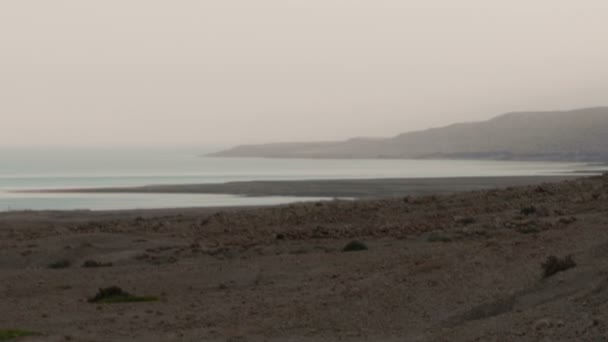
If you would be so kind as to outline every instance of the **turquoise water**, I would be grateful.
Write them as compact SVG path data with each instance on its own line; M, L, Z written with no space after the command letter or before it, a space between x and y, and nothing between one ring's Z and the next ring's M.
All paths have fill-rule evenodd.
M594 167L578 163L428 160L322 160L231 158L208 158L200 156L206 149L193 147L148 149L125 148L89 149L0 149L0 210L84 209L99 210L147 208L169 208L207 206L260 205L287 203L296 201L317 200L321 198L265 197L246 197L225 195L131 194L22 194L11 192L16 190L120 186L134 186L162 184L215 183L231 181L262 180L346 179L367 178L402 178L547 175L570 174L575 170L588 170Z

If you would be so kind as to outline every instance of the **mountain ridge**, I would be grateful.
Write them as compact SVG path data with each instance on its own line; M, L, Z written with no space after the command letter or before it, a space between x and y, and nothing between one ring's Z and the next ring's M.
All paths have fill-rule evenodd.
M344 141L316 142L292 142L255 145L242 145L210 155L218 157L312 158L370 158L425 159L431 158L464 159L530 160L581 161L608 161L608 107L594 107L565 111L510 112L485 121L456 123L450 125L418 131L405 132L389 138L352 138Z

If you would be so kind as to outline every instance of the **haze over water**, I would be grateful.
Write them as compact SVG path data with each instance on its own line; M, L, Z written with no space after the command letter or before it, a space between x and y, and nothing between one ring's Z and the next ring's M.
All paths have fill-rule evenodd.
M211 151L194 147L190 148L173 148L81 149L26 149L0 150L0 210L83 209L101 210L147 208L167 208L208 206L263 205L320 199L299 197L248 197L225 195L159 194L21 194L10 191L33 189L134 186L165 184L190 184L256 180L360 179L365 178L411 178L548 175L569 174L573 171L593 168L584 164L576 163L431 160L314 160L292 159L218 158L201 157L201 153Z

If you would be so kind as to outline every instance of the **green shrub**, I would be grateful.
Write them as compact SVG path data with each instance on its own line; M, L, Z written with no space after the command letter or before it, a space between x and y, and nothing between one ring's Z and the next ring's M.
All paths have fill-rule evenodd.
M38 334L33 332L21 330L4 330L0 329L0 341L7 341L18 338L22 337L40 335Z
M62 260L55 262L48 265L48 268L55 269L63 269L68 268L71 266L71 262L67 260Z
M456 221L457 224L463 225L465 226L473 224L476 222L476 219L472 217L464 217L462 218L458 218Z
M352 241L346 245L343 249L344 252L350 252L363 251L368 250L368 247L363 243L359 241Z
M428 242L443 242L445 243L450 242L453 240L451 238L443 234L435 233L431 233L427 239Z
M109 304L122 303L145 302L150 302L159 301L158 297L146 296L148 297L140 297L136 296L124 291L120 287L114 286L110 287L99 289L99 290L95 297L89 298L88 301L90 303L96 303Z
M523 215L528 216L536 213L537 211L536 207L532 206L528 207L526 207L521 209L520 213Z
M576 263L571 255L562 258L558 258L554 256L548 257L546 261L541 265L543 270L543 277L546 278L550 277L560 272L576 267Z
M541 232L541 231L538 227L533 225L530 225L526 227L521 227L517 229L518 232L524 234L536 234Z

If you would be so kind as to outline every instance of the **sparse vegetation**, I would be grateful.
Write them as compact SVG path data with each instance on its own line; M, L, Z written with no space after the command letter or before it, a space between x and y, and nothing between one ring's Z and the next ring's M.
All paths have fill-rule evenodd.
M71 262L67 260L62 260L55 262L48 265L48 268L55 269L63 269L68 268L71 266Z
M546 261L542 265L543 273L543 277L546 278L550 277L560 272L576 267L576 263L574 260L572 254L563 258L560 258L553 256L548 257Z
M96 303L109 304L122 303L145 302L152 302L160 300L158 297L149 296L143 297L136 296L127 292L116 286L111 287L105 288L99 289L99 290L95 297L89 298L88 301L90 303Z
M92 260L88 260L83 263L82 267L87 268L96 268L107 267L111 267L114 265L111 263L103 263Z
M40 334L34 332L22 330L4 330L0 329L0 341L7 341L22 337L39 335Z
M466 226L472 224L476 222L475 218L471 217L461 217L463 218L458 218L456 219L456 223Z
M534 214L538 211L537 210L535 206L529 206L531 207L526 207L521 209L521 214L527 216Z
M363 243L359 241L352 241L346 245L343 249L344 252L350 252L363 251L368 250L368 247Z
M577 221L577 218L575 217L563 217L559 219L559 223L566 225L572 224L573 223Z
M427 239L428 242L443 242L445 243L450 242L453 240L451 238L446 235L437 233L431 233Z
M530 226L521 227L517 229L518 232L524 234L536 234L541 232L541 229L534 225L528 225Z

